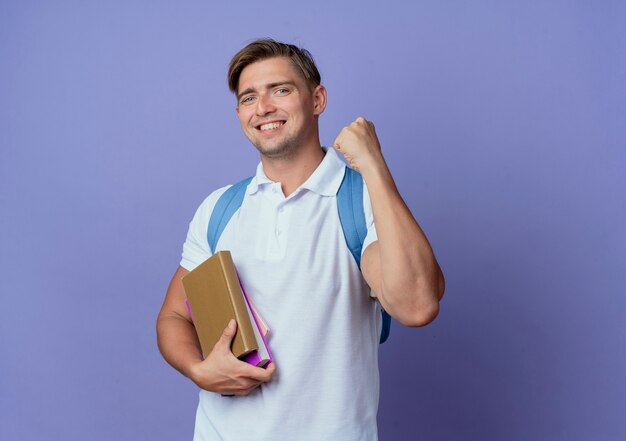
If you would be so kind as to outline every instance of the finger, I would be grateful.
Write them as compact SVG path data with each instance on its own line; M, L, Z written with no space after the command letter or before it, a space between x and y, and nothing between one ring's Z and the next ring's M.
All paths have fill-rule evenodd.
M341 141L342 139L343 129L337 136L333 142L333 147L338 150L340 150L341 146Z
M222 396L240 395L260 386L262 382L254 379L243 377L239 377L235 379L232 379L228 385L226 385L219 391Z
M271 362L270 363L264 370L263 375L264 376L260 379L264 382L267 382L271 380L276 370L276 366L275 363Z
M240 374L246 377L251 380L259 382L266 382L270 381L273 375L276 370L275 363L270 363L269 367L263 368L256 367L248 364L244 367Z
M274 375L276 371L276 367L275 363L271 362L264 370L260 379L261 381L266 382L270 381Z
M250 394L250 392L254 389L242 389L244 390L240 390L235 393L236 396L246 396Z
M235 320L231 319L226 327L223 332L215 346L215 347L219 347L226 350L230 352L231 343L236 333L237 328L237 324Z
M251 367L255 370L244 370L239 374L251 381L260 382L267 382L271 380L273 373L273 371L268 372L266 369L261 368Z
M259 387L263 383L248 380L239 385L235 387L232 387L221 392L222 396L246 396L250 394L253 390Z

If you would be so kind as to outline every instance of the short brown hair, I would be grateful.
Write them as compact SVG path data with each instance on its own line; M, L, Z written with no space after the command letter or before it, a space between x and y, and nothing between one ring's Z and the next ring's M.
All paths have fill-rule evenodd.
M276 57L288 57L296 71L300 72L305 80L312 89L321 83L321 77L313 58L309 51L291 44L282 43L272 39L267 38L256 40L246 46L237 53L232 59L229 65L228 74L228 84L229 88L233 93L237 94L240 76L245 67L255 62Z

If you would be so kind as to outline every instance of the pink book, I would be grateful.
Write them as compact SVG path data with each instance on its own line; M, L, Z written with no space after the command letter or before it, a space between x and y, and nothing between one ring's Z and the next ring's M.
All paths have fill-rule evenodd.
M258 345L258 350L250 353L243 357L242 360L259 367L266 367L273 359L265 338L266 334L269 330L262 319L258 320L260 316L252 305L240 279L239 280L246 302ZM266 332L262 332L264 328Z

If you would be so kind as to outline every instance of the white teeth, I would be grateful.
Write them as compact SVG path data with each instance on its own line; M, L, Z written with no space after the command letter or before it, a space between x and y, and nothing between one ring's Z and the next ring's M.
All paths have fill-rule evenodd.
M272 123L264 124L260 126L260 130L264 131L265 130L269 130L274 129L279 127L284 123L280 122L274 122Z

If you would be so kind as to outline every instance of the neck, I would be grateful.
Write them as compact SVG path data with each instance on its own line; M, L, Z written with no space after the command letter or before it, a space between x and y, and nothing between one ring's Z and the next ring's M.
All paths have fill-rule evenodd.
M313 173L323 159L325 154L318 141L308 147L300 149L296 154L281 158L268 158L261 155L261 160L264 172L269 179L275 182L280 182L284 196L288 196L307 180Z

